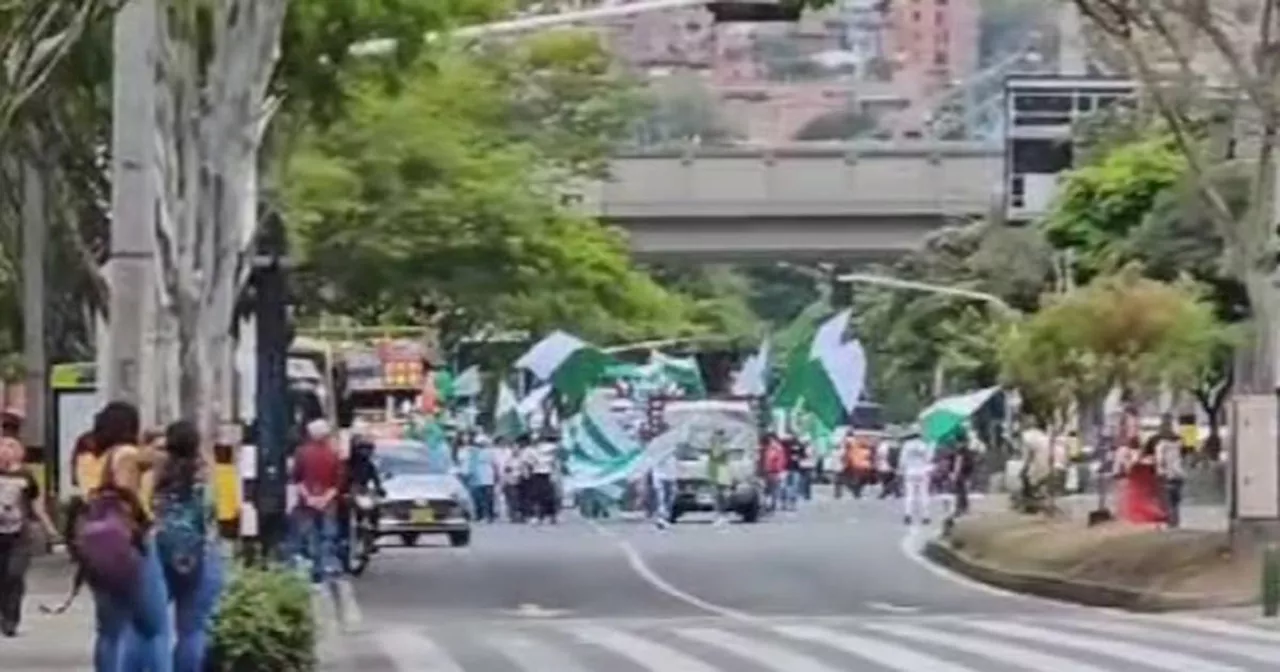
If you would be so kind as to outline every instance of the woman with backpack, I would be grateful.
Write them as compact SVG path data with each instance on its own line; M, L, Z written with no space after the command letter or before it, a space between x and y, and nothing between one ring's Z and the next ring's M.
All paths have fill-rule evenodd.
M101 458L102 471L94 483L81 481L86 493L86 505L78 520L71 548L93 593L95 605L96 637L93 656L95 672L172 672L172 628L168 612L169 596L151 521L139 496L143 473L149 468L154 457L138 445L140 429L138 409L129 403L116 401L106 405L94 418L94 445Z
M157 548L174 608L176 642L173 657L173 671L178 672L202 672L212 618L223 584L221 560L213 533L216 528L216 516L206 482L199 432L193 422L180 421L170 425L164 434L163 458L157 466L152 508L155 522Z

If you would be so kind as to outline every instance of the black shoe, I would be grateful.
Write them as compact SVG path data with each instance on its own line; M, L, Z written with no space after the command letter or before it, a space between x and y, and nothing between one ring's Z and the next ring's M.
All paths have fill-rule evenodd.
M904 518L904 522L907 526L912 524L912 517L910 516L905 516Z
M927 525L931 524L931 519L929 518L924 518L922 522L924 524L922 525Z
M4 622L6 623L0 623L0 635L1 635L7 638L12 638L17 636L18 627L16 623Z

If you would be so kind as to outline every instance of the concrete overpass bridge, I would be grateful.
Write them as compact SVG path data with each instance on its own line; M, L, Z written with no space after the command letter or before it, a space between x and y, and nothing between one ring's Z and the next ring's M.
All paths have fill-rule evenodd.
M933 229L990 212L1003 176L1003 148L984 143L916 141L787 146L772 148L702 148L622 154L612 162L612 180L584 189L582 205L601 218L628 231L635 255L650 260L740 261L753 259L834 260L884 259L911 250Z

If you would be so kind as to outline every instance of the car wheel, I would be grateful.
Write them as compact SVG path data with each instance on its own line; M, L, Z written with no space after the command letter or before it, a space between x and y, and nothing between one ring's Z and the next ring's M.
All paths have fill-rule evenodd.
M471 535L470 531L463 531L459 532L450 532L448 536L449 542L451 547L465 547L469 545L471 539Z
M405 546L412 547L417 545L418 539L418 534L402 534L401 537L402 542Z
M759 519L761 507L758 498L745 504L738 510L744 523L756 523Z

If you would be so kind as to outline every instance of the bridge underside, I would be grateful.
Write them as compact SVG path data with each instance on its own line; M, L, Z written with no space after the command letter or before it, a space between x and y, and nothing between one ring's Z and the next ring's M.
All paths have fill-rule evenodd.
M928 233L946 224L948 220L936 216L858 217L799 217L658 218L612 219L608 222L627 232L634 257L643 261L685 261L715 263L758 261L762 260L856 262L891 260L918 247Z

